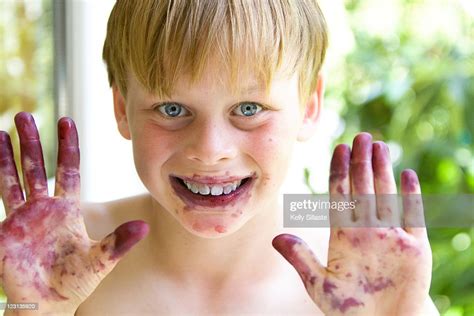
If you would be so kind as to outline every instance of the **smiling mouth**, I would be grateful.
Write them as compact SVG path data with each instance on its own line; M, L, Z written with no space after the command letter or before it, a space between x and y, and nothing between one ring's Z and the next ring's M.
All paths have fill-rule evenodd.
M199 182L174 176L170 176L170 182L175 192L185 203L188 207L193 208L200 206L208 208L214 208L219 207L223 208L233 206L238 203L249 197L248 193L253 185L255 178L256 180L255 174L251 176L240 179L231 179L234 181L218 182L210 180Z

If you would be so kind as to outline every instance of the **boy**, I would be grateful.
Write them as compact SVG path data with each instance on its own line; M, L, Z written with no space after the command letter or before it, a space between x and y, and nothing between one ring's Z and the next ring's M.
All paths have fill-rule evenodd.
M2 196L7 215L0 232L0 246L2 282L9 303L39 302L39 314L91 315L220 314L296 315L339 314L362 315L415 315L428 313L431 255L425 229L409 226L424 217L420 203L406 203L403 228L395 210L370 202L358 205L354 212L333 213L329 249L324 243L327 237L315 229L302 239L313 242L310 247L281 227L278 189L284 179L294 141L308 139L314 131L322 104L324 78L319 74L327 43L324 19L315 1L146 1L118 0L111 14L104 51L114 98L114 108L119 132L133 143L136 170L150 194L102 204L79 205L79 154L77 134L72 120L63 117L58 124L59 145L55 195L48 197L40 142L33 119L28 113L19 113L15 119L19 135L26 196L22 194L8 135L0 132L0 167ZM396 188L386 145L373 141L368 133L356 135L352 149L345 145L336 146L331 165L330 192L334 199L354 194L395 194ZM420 194L416 173L408 170L402 174L402 194ZM272 247L270 243L294 266L302 280ZM6 310L7 314L25 314L38 312ZM319 263L309 249L313 248L327 268ZM361 224L367 228L347 228L354 223ZM373 223L392 228L373 228Z

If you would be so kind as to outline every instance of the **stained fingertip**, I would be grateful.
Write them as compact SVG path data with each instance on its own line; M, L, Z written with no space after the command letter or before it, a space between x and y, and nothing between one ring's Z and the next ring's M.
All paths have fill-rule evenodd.
M373 143L372 168L373 166L374 175L377 179L383 181L384 186L389 182L393 182L394 188L390 188L395 190L395 183L393 178L393 174L389 150L388 146L384 142L378 141ZM395 193L390 191L389 192L385 192L385 190L381 190L385 193ZM379 189L381 189L381 183L377 183L379 184Z
M58 122L59 136L59 140L63 142L63 144L70 146L73 146L78 145L78 139L76 127L73 120L71 118L67 117L62 117Z
M10 158L13 154L12 146L10 137L8 133L4 131L0 131L0 161L5 161Z
M32 140L38 140L39 136L33 116L27 112L21 112L16 114L14 119L16 127L20 136L20 142Z
M409 194L415 194L420 193L420 186L419 181L417 175L415 171L411 169L405 169L401 174L401 185L402 193Z
M289 255L292 251L294 245L297 244L301 243L302 241L301 239L293 235L289 234L281 234L273 238L272 243L273 247L278 251L283 254L284 253Z
M113 233L116 237L113 251L109 259L114 260L121 257L126 253L137 243L145 237L149 232L149 225L145 222L141 220L136 220L127 222L119 226Z
M368 133L364 132L363 132L356 135L353 141L352 151L351 156L351 161L356 162L363 161L371 158L372 152L372 135Z
M2 143L6 143L10 141L10 138L8 133L4 131L0 131L0 142Z
M377 141L373 143L373 152L374 158L384 158L389 157L389 149L387 145L382 141Z
M294 267L302 279L306 287L310 284L314 285L316 281L316 277L313 272L311 268L315 269L314 265L316 264L316 260L311 264L307 261L315 260L312 252L307 246L305 242L298 237L290 234L280 234L273 239L272 244L275 249ZM309 255L302 255L296 250L297 246L302 246L303 248Z
M331 161L330 172L330 182L340 181L347 177L349 172L349 168L350 158L351 152L349 146L346 144L340 144L335 147Z

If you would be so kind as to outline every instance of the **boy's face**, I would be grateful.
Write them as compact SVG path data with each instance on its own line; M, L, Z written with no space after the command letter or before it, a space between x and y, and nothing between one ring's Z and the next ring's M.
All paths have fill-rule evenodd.
M266 211L276 211L279 188L285 177L295 140L307 137L308 125L315 125L323 88L308 104L314 108L305 116L299 105L297 75L290 78L276 78L271 85L270 92L267 97L263 87L242 92L240 97L233 96L227 87L218 80L211 68L197 84L190 85L187 77L180 77L170 99L160 99L147 93L134 77L129 77L127 97L123 98L118 90L114 88L115 112L120 132L124 137L133 141L134 159L139 176L153 197L165 210L169 212L189 231L199 236L218 237L237 230L252 217ZM249 77L243 86L250 88L257 81Z

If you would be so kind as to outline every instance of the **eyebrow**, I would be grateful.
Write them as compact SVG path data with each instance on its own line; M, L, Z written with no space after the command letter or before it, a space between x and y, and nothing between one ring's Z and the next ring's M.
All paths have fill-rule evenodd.
M243 89L242 90L243 93L250 93L263 90L263 85L256 83L253 84Z

